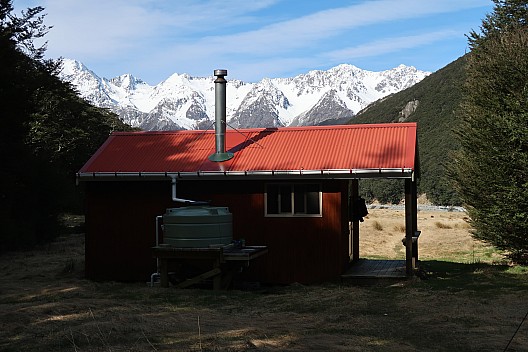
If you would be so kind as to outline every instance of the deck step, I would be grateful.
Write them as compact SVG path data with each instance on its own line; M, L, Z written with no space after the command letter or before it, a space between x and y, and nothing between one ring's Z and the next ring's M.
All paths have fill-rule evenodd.
M340 276L344 279L377 279L388 278L392 279L397 278L406 278L406 264L404 260L383 260L361 259L352 264L350 268L345 273Z

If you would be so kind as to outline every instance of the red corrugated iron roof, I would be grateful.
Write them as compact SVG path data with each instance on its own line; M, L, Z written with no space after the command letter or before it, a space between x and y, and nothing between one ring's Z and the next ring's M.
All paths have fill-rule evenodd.
M215 152L215 131L127 132L112 133L107 140L79 172L80 177L109 174L120 175L140 173L144 174L177 173L181 175L250 174L256 175L260 173L293 173L316 174L320 172L346 173L391 170L406 170L406 176L415 170L417 157L416 141L417 123L396 123L392 124L380 124L342 125L336 126L226 130L226 150L235 154L231 160L223 162L211 162L207 157Z

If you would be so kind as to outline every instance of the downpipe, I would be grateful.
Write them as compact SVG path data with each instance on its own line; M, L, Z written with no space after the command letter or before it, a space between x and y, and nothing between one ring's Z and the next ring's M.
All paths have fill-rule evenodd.
M175 176L173 176L172 178L171 176L172 188L172 201L182 203L188 205L209 205L209 202L205 201L197 201L179 198L177 196L177 181Z
M160 275L160 268L159 259L160 258L156 257L156 272L151 274L150 281L150 287L153 287L155 281L159 281ZM156 216L156 222L155 220L156 226L156 232L155 230L156 238L155 237L156 241L155 243L157 248L159 245L159 235L160 221L162 218L162 216Z

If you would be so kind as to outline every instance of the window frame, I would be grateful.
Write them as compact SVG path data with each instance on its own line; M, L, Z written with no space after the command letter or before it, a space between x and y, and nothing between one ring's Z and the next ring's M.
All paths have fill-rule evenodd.
M305 182L301 183L293 182L271 182L265 184L264 201L264 213L265 217L322 217L323 208L322 201L323 197L322 186L321 182ZM297 201L296 194L299 195L299 192L296 193L296 186L316 186L318 190L318 202L319 212L317 213L296 212L295 205ZM274 187L277 195L276 203L279 211L280 211L282 201L280 191L277 191L282 187L290 187L290 199L289 206L291 210L287 212L269 213L268 210L268 197L271 192L270 187ZM305 209L308 207L307 202L307 197L308 193L306 190L302 192L304 200L304 205Z

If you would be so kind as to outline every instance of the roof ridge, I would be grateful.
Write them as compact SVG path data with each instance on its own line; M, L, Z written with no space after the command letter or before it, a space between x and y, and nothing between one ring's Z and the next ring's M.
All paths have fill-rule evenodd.
M318 130L325 130L348 129L356 128L360 129L365 128L384 128L405 127L417 126L417 122L399 122L395 123L386 123L364 124L359 123L355 124L339 125L315 126L298 126L276 127L260 127L250 128L226 129L226 133L254 132L271 131L275 132L284 131L295 131ZM198 134L215 133L214 129L207 130L181 130L159 131L127 131L125 132L115 131L110 134L122 136L131 135L156 135L187 134Z

